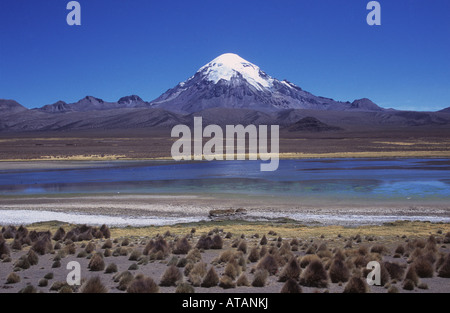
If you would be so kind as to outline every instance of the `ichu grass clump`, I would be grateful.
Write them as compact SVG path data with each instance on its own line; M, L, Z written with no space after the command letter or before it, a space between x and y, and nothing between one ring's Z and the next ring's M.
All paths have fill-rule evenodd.
M302 289L296 280L292 279L290 279L286 281L281 290L280 293L302 293Z
M105 263L101 254L97 253L93 255L89 262L88 267L91 271L103 271L105 268Z
M448 253L445 259L440 267L439 266L438 275L439 277L448 278L450 278L450 253Z
M211 249L222 249L223 247L223 241L220 235L216 234L212 239Z
M81 290L80 288L81 293L92 293L90 294L97 293L106 293L109 291L108 290L104 285L101 280L99 276L95 276L86 281L81 287Z
M179 269L176 266L172 265L168 267L162 276L160 282L160 286L167 286L165 287L173 286L177 286L178 282L182 281L183 276Z
M6 279L6 284L15 284L20 282L21 280L21 279L19 275L13 272L14 273L10 273Z
M273 255L267 254L260 260L256 268L257 269L266 270L269 274L274 275L278 270L278 264L277 260L272 256Z
M185 237L183 237L183 238L177 241L173 250L173 253L177 255L186 254L190 251L192 247L191 246L187 238Z
M367 293L369 289L367 283L360 277L355 277L355 276L351 278L346 285L343 292L346 293Z
M219 283L219 287L224 288L222 289L227 289L236 288L236 284L233 280L232 278L227 275L225 275L221 277Z
M116 264L115 263L111 263L106 267L105 272L106 274L115 273L118 271L118 268Z
M333 283L346 282L349 280L350 276L350 272L348 268L344 262L339 258L337 258L332 261L329 271L329 276L330 278Z
M255 287L264 287L265 285L269 274L267 270L262 269L258 269L260 270L257 270L254 276L254 278L252 282L252 286Z
M182 282L176 286L178 287L176 288L175 293L195 293L195 291L194 287L189 284L185 282Z
M127 289L127 293L158 293L159 289L158 285L154 282L152 278L143 276L144 275L140 275L135 278L128 287Z
M311 287L322 288L326 288L328 285L328 277L327 273L324 268L322 263L318 260L314 260L309 264L303 272L300 278L300 284L304 286Z
M279 279L280 282L285 282L292 279L293 280L297 281L298 280L301 273L301 269L296 257L292 257L288 263L285 266L281 272Z
M209 288L212 287L217 286L219 282L219 278L213 266L212 266L207 273L203 280L201 284L201 287Z

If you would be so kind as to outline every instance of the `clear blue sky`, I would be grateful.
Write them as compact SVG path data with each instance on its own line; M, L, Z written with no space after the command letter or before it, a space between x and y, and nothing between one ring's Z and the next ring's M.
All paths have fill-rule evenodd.
M380 0L382 8L382 25L369 27L366 22L368 0L200 0L164 1L134 0L80 0L82 26L67 26L66 21L68 0L0 0L0 98L14 99L30 108L60 101L74 102L87 95L92 95L108 101L116 101L122 96L136 94L149 101L194 74L196 70L222 53L233 52L256 64L273 77L286 79L315 94L345 101L368 97L381 106L400 109L435 110L450 106L450 0Z

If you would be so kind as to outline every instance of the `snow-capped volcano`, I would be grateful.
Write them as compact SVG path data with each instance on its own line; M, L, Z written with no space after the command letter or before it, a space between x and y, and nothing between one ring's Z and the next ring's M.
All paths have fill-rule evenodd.
M227 53L218 57L199 69L199 71L206 76L204 78L217 84L221 79L229 81L233 78L241 77L258 90L262 90L265 88L273 88L273 79L265 73L261 71L259 67L245 60L236 54Z
M191 113L217 107L226 108L243 108L269 112L284 109L345 110L353 110L366 111L383 110L375 105L366 108L362 105L354 106L349 102L340 102L327 98L315 96L292 83L285 80L280 81L267 74L256 65L231 52L221 55L200 68L192 77L169 90L150 103L154 107L158 107L175 112L186 113Z

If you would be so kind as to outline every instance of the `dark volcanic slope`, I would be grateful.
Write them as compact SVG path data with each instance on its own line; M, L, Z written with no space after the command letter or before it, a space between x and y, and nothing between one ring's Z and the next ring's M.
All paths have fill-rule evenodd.
M342 130L342 128L328 125L328 124L323 123L317 119L313 117L305 117L300 120L289 127L288 130L291 132L301 131L316 132L333 131Z
M2 116L14 114L22 112L27 111L27 108L23 107L22 105L15 101L14 100L0 99L0 113Z

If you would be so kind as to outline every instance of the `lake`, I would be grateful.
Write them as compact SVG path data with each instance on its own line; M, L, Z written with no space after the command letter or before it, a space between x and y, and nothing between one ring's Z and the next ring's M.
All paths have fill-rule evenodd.
M290 159L281 161L278 170L274 172L260 172L260 161L223 161L180 163L165 161L118 161L104 162L98 167L91 164L85 168L41 169L24 170L16 169L0 170L0 196L8 196L63 194L115 194L119 193L130 194L216 194L259 195L281 197L292 197L330 199L393 201L415 200L422 201L450 201L450 161L446 159Z

